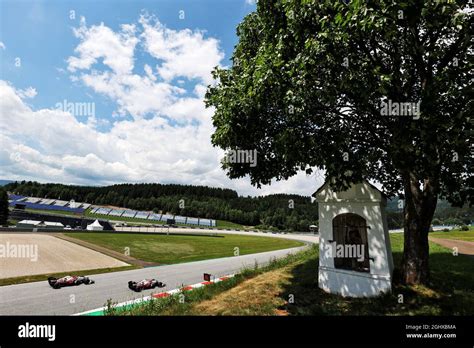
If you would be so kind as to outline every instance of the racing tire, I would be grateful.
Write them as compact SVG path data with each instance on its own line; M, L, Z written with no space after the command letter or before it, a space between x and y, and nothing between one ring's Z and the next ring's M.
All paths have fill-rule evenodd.
M53 277L48 277L48 282L50 286L53 286L56 282L57 278Z
M135 285L133 281L130 281L128 284L129 289L133 291L137 291L136 284Z

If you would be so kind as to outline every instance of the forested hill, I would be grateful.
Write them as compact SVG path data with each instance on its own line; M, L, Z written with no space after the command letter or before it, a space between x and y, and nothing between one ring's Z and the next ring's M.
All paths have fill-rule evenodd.
M94 202L92 201L104 199L109 195L108 199L115 200L118 206L121 201L112 196L116 196L132 198L148 198L161 196L174 195L202 196L226 199L238 198L237 192L233 190L203 186L168 184L147 183L139 184L121 184L109 186L80 186L57 184L52 183L42 184L37 182L25 181L13 182L4 186L8 191L18 191L25 195L41 197L47 196L53 198L59 198L65 200L75 199L77 201L83 201L91 203L103 204L98 201ZM110 202L106 204L116 204Z
M28 181L22 181L5 184L5 189L11 192L29 196L53 198L65 200L73 199L77 202L85 202L94 204L111 205L140 210L150 210L167 212L186 216L211 218L221 220L226 220L240 224L253 226L262 225L262 227L298 231L307 231L310 224L317 223L317 203L311 203L311 198L297 195L278 194L258 197L239 197L235 190L201 186L166 184L122 184L102 187L65 185L59 184L44 184Z

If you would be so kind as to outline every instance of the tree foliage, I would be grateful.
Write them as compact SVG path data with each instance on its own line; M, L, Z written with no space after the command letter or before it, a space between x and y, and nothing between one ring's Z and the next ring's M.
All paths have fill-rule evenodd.
M224 149L257 149L258 165L253 167L243 163L225 163L224 167L231 179L248 175L254 185L268 184L273 178L285 179L304 169L309 173L317 167L334 179L333 188L340 190L364 179L380 182L389 197L400 193L407 200L404 213L405 231L404 270L407 282L423 282L428 280L428 244L427 235L438 197L444 197L456 205L474 201L469 140L471 131L473 62L472 35L472 14L467 1L368 1L260 0L256 11L248 15L237 28L239 40L233 54L233 65L229 68L215 68L214 75L218 82L209 88L206 96L207 106L215 106L213 144ZM386 115L383 106L392 102L396 105L419 105L419 112L403 116L400 111Z

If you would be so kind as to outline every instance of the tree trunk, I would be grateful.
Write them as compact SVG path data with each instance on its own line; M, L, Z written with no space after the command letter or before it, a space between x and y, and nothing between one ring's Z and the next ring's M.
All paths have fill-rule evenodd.
M431 178L423 180L423 188L420 188L420 182L411 172L403 177L405 197L404 214L404 248L402 264L402 281L406 284L427 284L429 280L429 250L428 235L437 202L437 186L435 181Z

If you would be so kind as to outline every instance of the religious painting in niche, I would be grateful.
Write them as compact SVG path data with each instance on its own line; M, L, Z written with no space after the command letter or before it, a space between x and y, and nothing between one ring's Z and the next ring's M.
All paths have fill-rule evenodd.
M344 213L336 216L333 220L333 248L334 262L335 268L343 269L361 272L370 272L370 265L368 251L368 244L366 219L354 213Z

